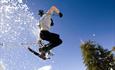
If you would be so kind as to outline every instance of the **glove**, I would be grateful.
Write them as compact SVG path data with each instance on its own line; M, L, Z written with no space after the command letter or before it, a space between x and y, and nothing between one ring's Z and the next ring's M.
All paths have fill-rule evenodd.
M63 15L61 12L59 14L60 18L64 16Z

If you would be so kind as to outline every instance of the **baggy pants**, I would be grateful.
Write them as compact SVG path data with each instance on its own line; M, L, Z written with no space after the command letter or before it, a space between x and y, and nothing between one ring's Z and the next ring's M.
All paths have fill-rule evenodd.
M53 49L55 47L56 47L62 43L62 40L61 40L59 35L54 33L52 33L46 30L42 30L40 33L40 35L41 39L45 40L49 42L50 43L46 44L47 48L47 51Z

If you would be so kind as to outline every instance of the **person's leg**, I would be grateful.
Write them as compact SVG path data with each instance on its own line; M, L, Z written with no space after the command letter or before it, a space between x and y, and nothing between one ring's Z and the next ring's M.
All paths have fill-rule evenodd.
M50 42L47 44L46 43L46 48L43 49L47 49L45 50L48 51L56 47L62 43L62 41L59 36L59 35L54 33L50 33L48 39L46 40Z
M45 30L42 30L40 33L40 38L44 40L49 41L50 32Z
M50 44L50 32L45 30L42 30L40 33L40 38L43 40L45 40L49 42L48 44ZM39 48L39 52L45 51L46 53L47 51L47 47L46 49L47 44L45 45L41 48Z
M60 45L61 43L62 45L62 40L59 38L52 38L56 41L52 41L48 44L47 45L48 50L50 50Z

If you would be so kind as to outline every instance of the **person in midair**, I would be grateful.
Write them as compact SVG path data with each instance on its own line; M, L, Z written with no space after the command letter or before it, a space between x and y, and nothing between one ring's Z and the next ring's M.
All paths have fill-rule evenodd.
M39 10L39 14L40 18L38 28L39 26L40 33L39 34L39 38L38 42L39 44L43 42L41 41L45 41L44 40L49 42L50 43L46 44L41 48L39 48L39 52L41 52L41 56L45 58L45 53L58 46L61 44L62 44L62 40L61 40L59 35L55 33L50 32L50 28L54 25L52 17L51 17L53 13L54 13L58 14L60 18L63 16L63 15L56 6L52 6L47 12L44 12L44 10Z

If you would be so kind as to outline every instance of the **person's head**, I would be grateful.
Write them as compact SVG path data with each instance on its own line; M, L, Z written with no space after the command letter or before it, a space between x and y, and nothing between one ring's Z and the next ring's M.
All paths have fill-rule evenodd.
M41 18L44 14L44 10L39 10L38 16L39 15Z

